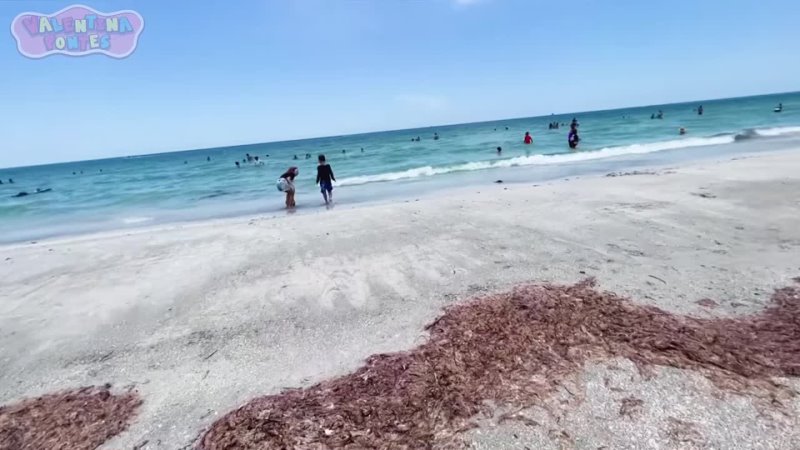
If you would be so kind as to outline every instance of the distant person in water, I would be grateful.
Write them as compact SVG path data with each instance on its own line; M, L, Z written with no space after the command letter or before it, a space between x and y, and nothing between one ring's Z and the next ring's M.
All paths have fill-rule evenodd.
M318 157L318 162L316 182L320 186L320 190L326 205L330 204L333 200L332 195L333 186L331 181L335 181L335 177L331 167L326 161L325 155L321 154Z
M782 112L783 108L783 107L782 103L779 103L777 107L774 110L774 112Z
M703 107L704 106L700 105L697 110L698 115L703 115Z
M433 139L436 140L440 139L439 138L439 137L438 133L434 133Z
M574 116L570 124L571 128L577 128L579 125L577 120Z
M294 179L299 173L298 168L293 166L288 169L285 173L280 176L277 185L278 190L286 194L286 199L285 203L287 208L292 208L296 207L295 198L295 192Z
M295 154L293 158L294 160L298 160L298 156Z
M361 153L364 153L364 148L362 147L361 149L360 147Z
M211 160L210 156L207 156L207 162L210 162Z
M580 139L579 135L578 134L578 127L576 126L571 126L570 133L569 131L568 138L568 144L571 150L572 149L576 149L579 143Z
M241 167L239 161L237 161L239 160L235 161L235 164L236 168L240 168Z
M500 155L502 153L502 149L499 145L496 149L497 154Z
M663 111L661 110L659 110L656 116L657 119L663 119Z
M248 152L246 155L246 162L250 162L252 161L252 157Z
M655 119L655 114L653 113L651 113L651 117L650 118L651 120Z
M685 127L684 129L682 126L679 130L679 135L685 135L686 133Z
M9 178L8 181L9 184L14 184L14 180L11 178Z
M531 137L529 132L526 132L524 138L524 144L532 144L533 139Z

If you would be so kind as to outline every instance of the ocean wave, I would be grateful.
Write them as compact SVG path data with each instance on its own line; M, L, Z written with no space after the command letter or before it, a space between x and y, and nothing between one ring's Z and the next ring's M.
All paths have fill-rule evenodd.
M650 153L667 150L702 146L728 144L735 142L735 136L731 134L711 137L697 137L672 140L643 144L636 144L614 147L608 147L597 150L544 155L540 154L516 157L502 160L470 162L456 165L439 167L427 166L414 168L403 171L385 173L344 178L338 182L338 186L348 186L379 182L384 182L418 178L439 175L448 173L512 167L557 164L578 162L619 156Z
M800 126L788 126L786 127L776 127L759 129L755 129L754 132L760 136L770 137L779 136L790 134L800 134Z
M154 220L152 217L127 217L122 219L122 223L129 225L144 223Z
M794 134L800 134L800 127L796 126L788 126L786 127L756 128L746 129L736 134L734 138L736 142L765 137L776 137Z

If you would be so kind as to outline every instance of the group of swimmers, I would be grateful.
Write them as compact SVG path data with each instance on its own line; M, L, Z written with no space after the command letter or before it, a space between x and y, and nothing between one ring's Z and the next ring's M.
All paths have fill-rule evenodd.
M578 134L578 130L579 124L576 118L573 118L570 124L570 131L568 134L568 146L572 149L576 149L579 142L580 138ZM533 143L533 139L529 132L525 132L523 142L525 145L529 145ZM556 122L549 123L549 129L558 129L560 123ZM498 147L498 154L502 153L500 147Z
M14 180L11 178L8 179L8 184L14 184ZM0 180L0 185L4 184L2 180Z
M433 138L431 139L435 140L439 140L439 136L437 132L434 132ZM414 142L420 142L421 140L421 139L418 135L416 138L412 138L411 141ZM362 151L363 153L363 148Z

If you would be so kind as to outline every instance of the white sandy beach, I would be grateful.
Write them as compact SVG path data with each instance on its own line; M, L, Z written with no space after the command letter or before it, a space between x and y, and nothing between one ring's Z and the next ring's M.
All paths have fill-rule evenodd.
M501 290L525 281L571 283L589 276L597 277L600 287L673 312L703 317L748 314L762 309L773 289L789 285L800 273L800 150L689 165L629 176L584 178L543 184L495 184L404 202L275 218L259 217L87 236L0 247L0 404L57 390L86 385L136 386L145 401L132 428L107 444L104 449L187 449L210 422L251 398L309 384L354 370L371 354L409 349L426 339L422 328L440 314L442 307L481 292ZM600 362L587 366L581 381L587 397L560 420L541 418L543 426L487 425L468 435L475 449L707 448L800 449L799 417L772 417L757 409L749 398L719 391L697 373L661 368L654 379L643 379L628 361ZM619 415L620 399L633 395L644 401L638 421ZM703 297L719 301L713 310L694 303ZM692 430L675 430L676 423L692 423ZM789 406L800 413L800 400Z

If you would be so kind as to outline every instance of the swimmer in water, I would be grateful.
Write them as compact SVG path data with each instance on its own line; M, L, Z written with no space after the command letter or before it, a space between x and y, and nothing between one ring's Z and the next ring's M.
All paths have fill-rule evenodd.
M682 126L679 130L679 134L681 135L685 135L686 133L685 127L684 129Z
M433 138L434 140L438 140L439 138L439 137L438 133L434 133L434 137Z
M298 158L296 154L295 154L293 158L294 160L298 160Z
M526 132L524 138L524 145L525 143L527 145L532 144L532 137L531 137L529 132Z
M577 126L578 125L573 125L575 126L571 126L571 129L568 135L568 144L571 150L572 149L576 149L580 140L578 133Z
M498 155L500 155L502 153L502 149L499 145L496 149Z
M235 161L235 165L237 169L241 167L239 161L237 161L239 160Z
M698 115L703 115L703 107L704 106L700 105L697 110Z

